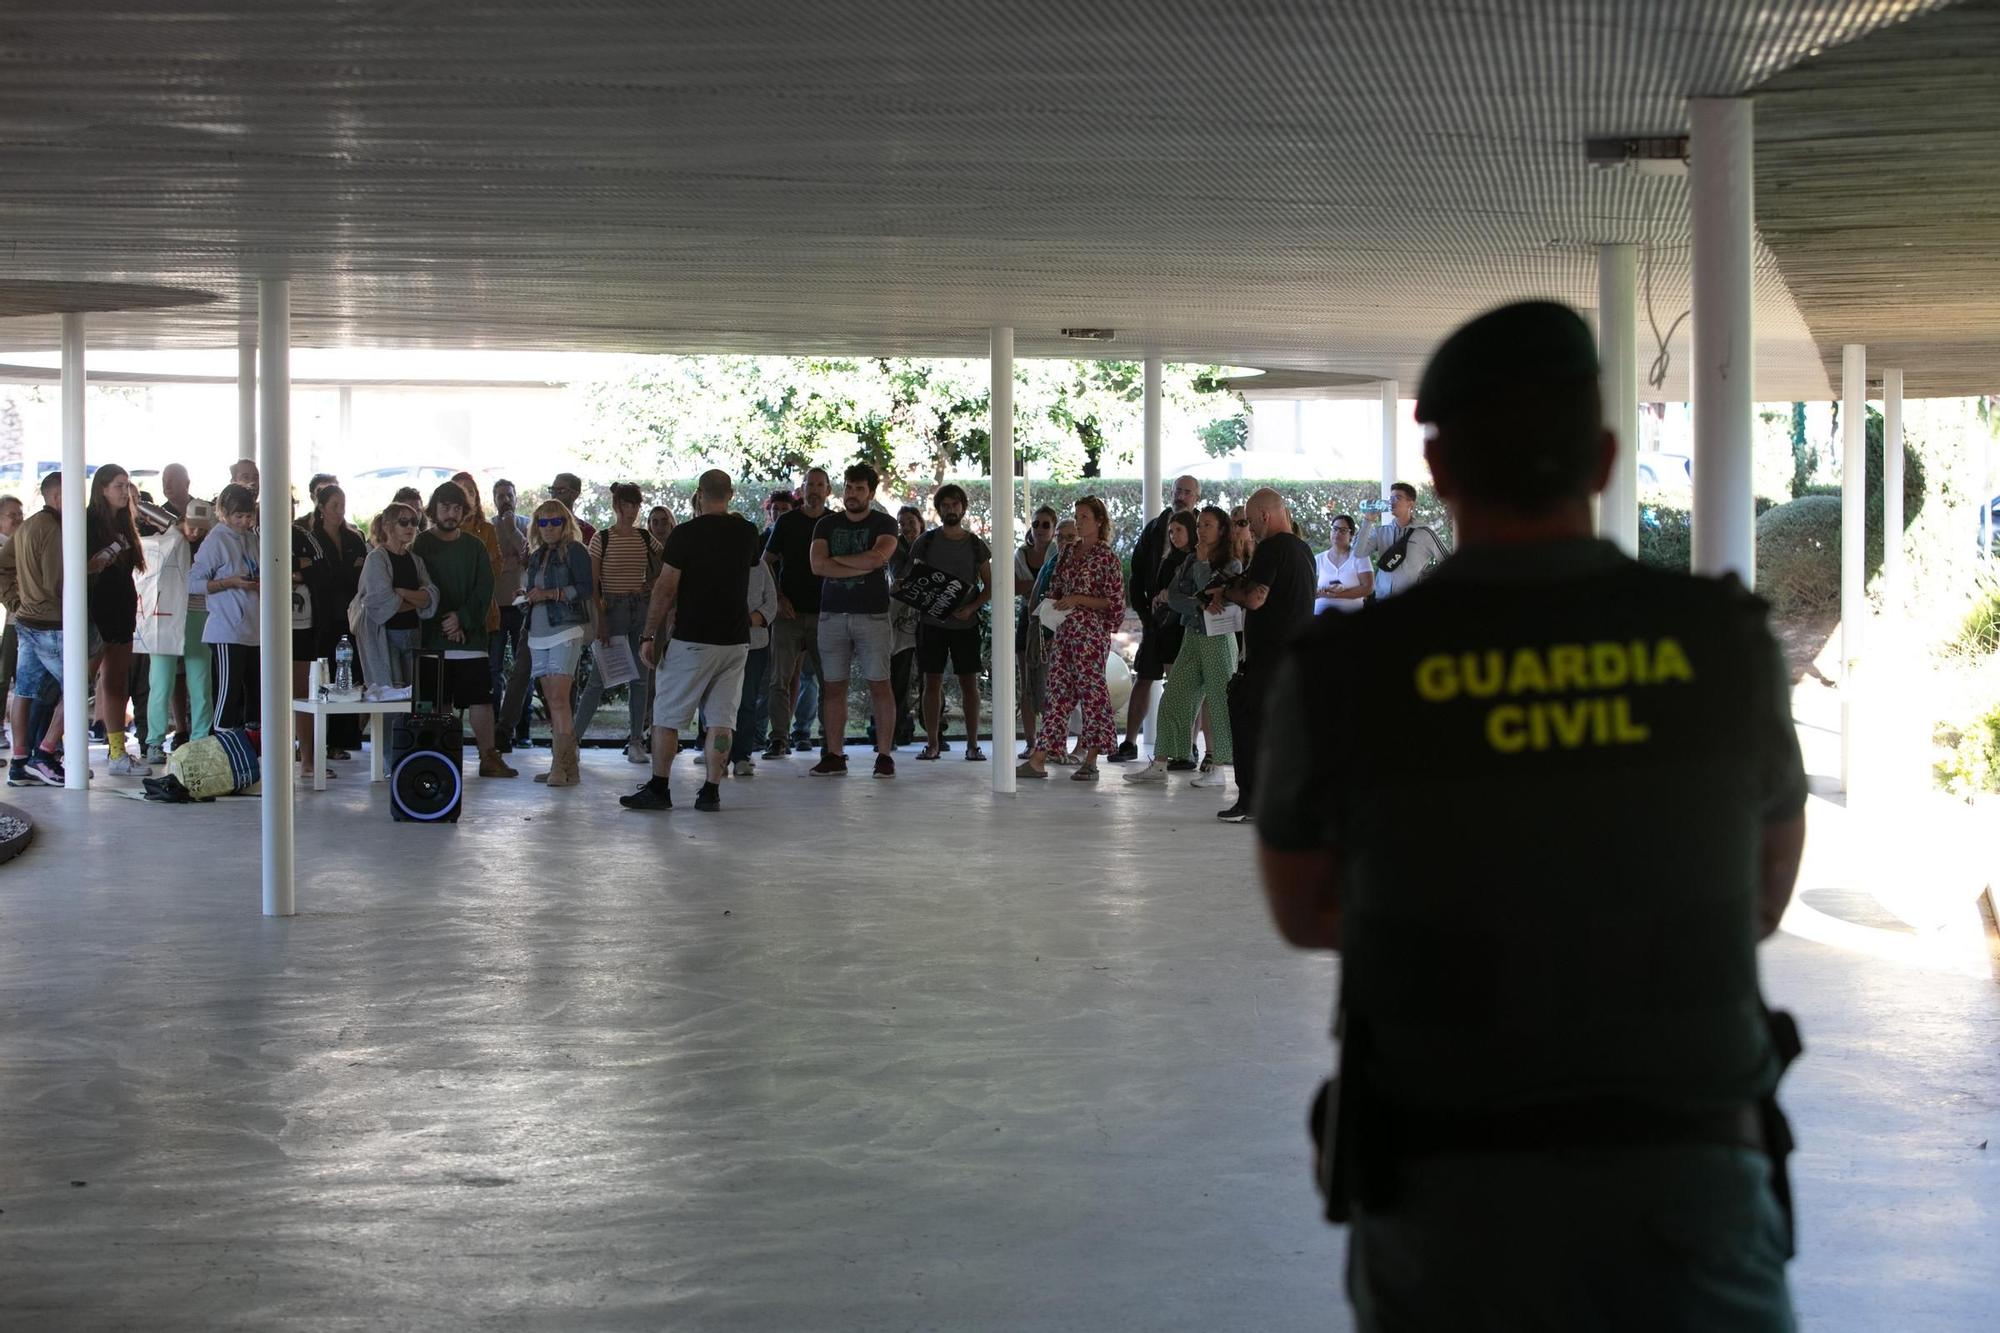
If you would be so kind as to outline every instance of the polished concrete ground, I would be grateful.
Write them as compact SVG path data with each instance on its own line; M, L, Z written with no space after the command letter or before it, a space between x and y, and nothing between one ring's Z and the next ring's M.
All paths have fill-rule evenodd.
M37 846L0 872L0 1327L80 1329L1322 1329L1343 1327L1340 1234L1318 1223L1304 1169L1301 1109L1325 1067L1333 962L1289 952L1269 930L1249 871L1250 830L1215 823L1216 794L1037 783L1014 799L990 796L984 766L905 754L897 782L807 780L797 759L725 787L725 813L639 816L614 805L638 771L612 752L591 753L578 790L481 781L457 827L393 825L362 764L298 808L299 916L259 916L255 801L180 808L41 790L11 793L42 823ZM2000 991L1990 982L1780 936L1765 952L1771 997L1798 1010L1812 1049L1787 1087L1800 1135L1798 1305L1814 1329L1970 1330L2000 1322L2000 1154L1980 1147L2000 1126ZM1838 807L1815 801L1815 842L1834 846ZM1823 858L1807 875L1838 888L1843 866Z

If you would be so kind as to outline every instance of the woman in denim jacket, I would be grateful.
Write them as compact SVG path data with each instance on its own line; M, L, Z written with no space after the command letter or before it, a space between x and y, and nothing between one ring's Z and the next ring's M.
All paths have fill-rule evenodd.
M522 600L528 612L527 636L533 677L541 684L551 718L553 759L550 771L535 778L551 787L574 786L578 780L578 745L572 713L572 687L581 654L590 635L593 588L591 558L572 513L559 501L545 500L534 512L529 554L522 578Z
M1194 527L1193 553L1159 599L1180 617L1187 630L1180 652L1171 668L1159 706L1158 743L1153 761L1145 768L1125 774L1126 782L1164 784L1170 771L1193 771L1193 725L1201 702L1206 699L1216 768L1193 779L1193 786L1226 786L1233 755L1225 688L1236 667L1236 641L1233 633L1209 634L1206 629L1202 593L1217 576L1234 576L1243 570L1231 550L1232 524L1227 512L1210 505L1195 519L1184 513L1174 514L1174 520Z

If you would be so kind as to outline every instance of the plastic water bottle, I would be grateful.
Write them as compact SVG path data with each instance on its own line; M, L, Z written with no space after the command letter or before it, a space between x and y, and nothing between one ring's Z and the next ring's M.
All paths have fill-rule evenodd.
M351 636L343 635L337 644L335 656L334 689L344 695L352 692L354 688L354 669L355 651Z

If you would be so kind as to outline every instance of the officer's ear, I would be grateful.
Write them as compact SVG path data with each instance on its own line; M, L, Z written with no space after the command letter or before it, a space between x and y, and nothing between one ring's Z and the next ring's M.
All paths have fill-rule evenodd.
M1425 428L1424 458L1431 474L1433 489L1441 502L1449 506L1460 494L1457 476L1450 463L1447 450L1440 446L1438 427L1428 423Z
M1600 495L1608 485L1617 458L1618 444L1616 433L1607 427L1600 432L1596 456L1591 474L1590 495Z

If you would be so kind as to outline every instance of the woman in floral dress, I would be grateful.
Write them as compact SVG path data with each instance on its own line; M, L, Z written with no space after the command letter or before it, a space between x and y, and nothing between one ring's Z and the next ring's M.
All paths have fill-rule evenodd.
M1109 544L1112 535L1108 514L1101 500L1086 495L1075 503L1076 544L1058 564L1047 594L1056 608L1070 612L1057 629L1049 651L1047 697L1040 733L1027 759L1016 771L1020 778L1045 779L1047 755L1062 752L1067 740L1067 719L1072 707L1082 706L1082 722L1078 750L1081 762L1071 780L1089 782L1098 781L1097 755L1116 746L1115 721L1106 686L1104 669L1112 635L1124 617L1122 568Z

